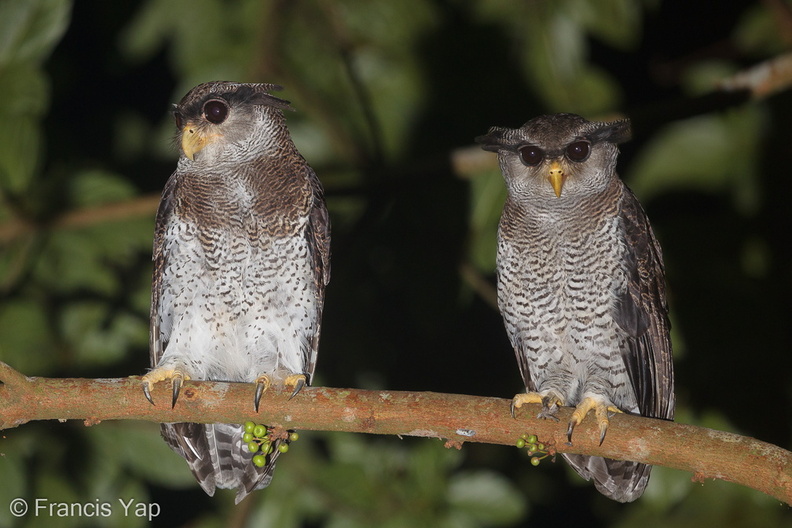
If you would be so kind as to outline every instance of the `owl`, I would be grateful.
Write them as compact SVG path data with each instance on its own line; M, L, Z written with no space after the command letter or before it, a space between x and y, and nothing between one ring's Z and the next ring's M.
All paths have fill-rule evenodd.
M285 122L284 110L290 109L289 103L268 93L281 88L275 85L209 81L194 88L173 108L180 154L176 170L166 183L157 213L154 244L150 344L151 370L143 378L143 391L152 404L151 385L162 380L172 385L172 406L176 403L183 380L199 380L256 383L250 394L257 412L262 392L272 385L293 388L294 394L311 381L316 363L325 288L330 276L330 224L320 181L293 144ZM203 490L211 496L217 488L237 489L236 502L270 483L279 450L275 448L261 468L254 464L239 424L163 423L162 436L175 452L184 457Z
M485 150L496 152L508 193L499 225L497 257L498 305L527 390L513 398L512 414L524 403L541 403L540 417L554 419L559 406L575 406L567 431L571 443L574 429L592 410L603 442L612 413L619 412L670 420L674 412L673 370L662 252L639 201L615 173L619 143L630 138L630 121L592 122L572 113L538 116L517 129L495 127L476 139ZM642 494L648 482L651 465L572 454L562 454L570 465L607 497L622 502L634 501Z

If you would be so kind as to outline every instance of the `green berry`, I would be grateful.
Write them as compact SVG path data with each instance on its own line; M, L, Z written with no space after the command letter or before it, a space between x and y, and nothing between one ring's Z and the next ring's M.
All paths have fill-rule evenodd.
M267 449L267 454L272 454L274 450L274 445L270 443Z
M254 438L252 433L248 432L245 432L242 437L242 441L245 443L250 443L253 439Z
M260 447L258 443L254 441L252 441L247 444L248 445L248 449L251 453L255 453L259 451Z
M244 429L245 433L252 433L255 427L255 423L251 421L247 421L244 425Z
M529 443L527 446L528 450L530 451L534 451L534 452L538 450L537 445L534 443Z
M258 454L260 455L255 455L252 460L254 465L258 467L263 467L266 463L266 458L264 455Z
M298 440L299 438L299 434L296 432L291 432L289 436L289 441L291 441L293 442Z
M539 441L538 440L537 436L532 434L533 435L529 435L528 438L526 438L527 443L531 444L535 444Z
M286 453L289 449L289 448L288 444L284 443L282 443L278 445L278 450L282 453Z
M540 451L544 451L545 449L545 445L543 443L539 443L538 445L537 443L537 449Z
M535 456L530 459L530 461L531 465L536 466L538 466L540 463L540 458Z
M259 438L263 437L267 432L267 428L263 425L259 424L254 427L253 432L254 437Z
M521 449L526 446L525 441L523 438L519 438L516 442L516 447L519 449Z

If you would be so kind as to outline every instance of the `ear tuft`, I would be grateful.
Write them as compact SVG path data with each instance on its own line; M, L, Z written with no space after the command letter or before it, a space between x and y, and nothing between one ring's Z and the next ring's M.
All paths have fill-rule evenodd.
M624 119L618 121L599 123L596 129L595 129L585 137L593 143L602 142L609 142L615 144L619 144L631 140L631 123L629 119Z
M488 132L484 135L476 137L475 140L485 151L498 152L505 144L504 136L510 130L502 127L491 127Z

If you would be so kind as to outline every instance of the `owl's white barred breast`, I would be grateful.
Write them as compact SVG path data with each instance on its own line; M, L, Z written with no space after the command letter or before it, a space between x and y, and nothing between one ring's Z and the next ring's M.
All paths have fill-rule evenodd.
M637 405L621 355L626 337L614 320L614 305L618 293L626 289L626 273L623 263L624 242L620 237L621 231L616 209L604 212L594 204L570 203L568 208L557 202L552 209L544 210L540 205L506 218L521 219L519 226L499 230L498 267L498 290L499 306L514 347L524 355L531 379L538 391L553 389L565 398L566 405L576 405L586 393L595 393L606 397L625 410L635 410Z
M161 308L159 316L167 343L162 359L164 364L174 361L186 364L186 371L195 379L252 382L260 373L286 374L305 371L312 338L317 329L317 299L309 256L308 242L305 237L267 237L251 240L241 229L201 228L174 215L167 229L165 252L169 253L168 264L163 271ZM163 326L169 321L173 324L169 329Z

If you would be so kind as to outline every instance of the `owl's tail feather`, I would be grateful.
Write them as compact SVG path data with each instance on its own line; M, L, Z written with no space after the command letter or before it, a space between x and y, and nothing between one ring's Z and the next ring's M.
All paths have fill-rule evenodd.
M587 480L593 479L597 490L604 495L618 502L632 502L640 497L647 486L652 466L646 464L629 461L616 460L600 457L570 454L562 454L563 457L580 476Z
M263 467L257 467L252 462L252 456L242 442L243 426L236 424L213 424L176 423L162 425L162 435L173 450L185 459L199 484L208 495L213 496L216 488L238 490L234 501L238 503L254 490L261 489L270 484L277 459L280 453L277 448L277 441L274 450Z

